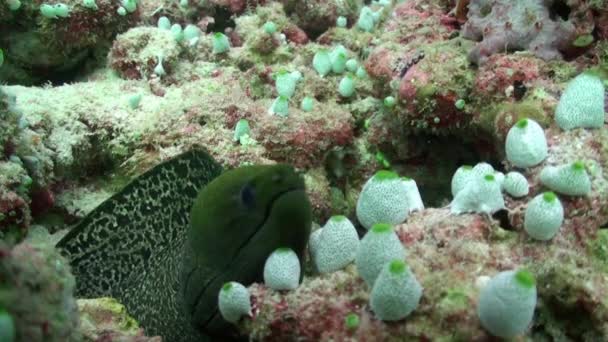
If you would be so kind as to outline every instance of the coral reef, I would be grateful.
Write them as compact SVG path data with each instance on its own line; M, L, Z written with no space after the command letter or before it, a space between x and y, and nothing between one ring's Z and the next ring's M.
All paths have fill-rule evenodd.
M159 337L146 337L141 329L133 318L128 315L124 306L119 303L115 300L110 298L99 298L97 299L79 299L77 303L80 316L80 329L84 341L110 341L133 342L160 342L163 340Z
M14 10L0 12L0 29L3 33L0 37L0 45L5 48L6 58L5 64L0 70L0 79L14 83L30 85L39 83L49 79L63 80L66 75L82 68L92 54L100 54L111 41L118 32L124 31L135 24L139 17L139 11L125 16L116 15L120 4L109 0L96 0L96 8L89 8L83 5L82 1L67 0L62 3L70 10L66 17L45 16L39 8L43 2L19 1L20 7ZM1 7L6 8L4 2Z
M73 295L75 280L71 273L69 264L55 249L47 235L24 241L12 248L8 247L5 242L0 241L0 284L2 288L0 299L0 307L4 308L14 319L17 341L80 341L79 318L76 301Z

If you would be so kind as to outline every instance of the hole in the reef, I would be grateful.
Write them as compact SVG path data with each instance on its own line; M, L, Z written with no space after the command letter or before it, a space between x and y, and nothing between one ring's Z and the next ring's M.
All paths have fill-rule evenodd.
M219 8L213 17L215 21L208 26L207 32L224 32L228 28L235 28L235 23L233 19L232 20L232 15L227 9Z
M426 207L441 207L447 204L452 199L451 188L451 180L454 173L460 166L465 165L473 166L480 162L486 162L490 164L498 171L504 170L491 143L481 143L482 139L480 134L471 134L476 139L467 140L461 135L442 136L420 135L412 136L398 146L383 144L375 149L372 153L381 152L391 164L390 168L396 171L399 175L409 177L415 180ZM326 167L331 185L343 191L351 176L348 171L357 167L357 153L349 149L331 152L326 158ZM377 170L383 167L377 164Z
M516 80L513 85L514 89L513 94L514 98L519 101L520 100L525 96L527 89L527 88L522 81L518 80Z
M503 229L511 231L515 229L514 228L511 224L508 215L508 211L505 209L501 209L493 214L492 217L497 220L498 220L500 225Z
M552 320L552 325L558 325L564 328L562 329L568 332L567 336L573 340L582 340L582 336L590 337L590 340L601 340L593 338L599 335L599 333L592 323L593 319L590 317L590 313L581 305L577 303L572 304L564 302L560 298L550 297L543 300L547 308L546 310L552 313L551 322ZM566 287L559 292L563 293L567 293L575 290Z
M562 19L563 20L568 20L569 17L571 12L571 8L568 5L566 1L562 0L556 0L558 1L553 1L553 2L549 10L550 18L555 21L558 17Z
M49 84L53 87L75 82L83 78L106 63L103 59L98 57L101 55L106 54L109 48L100 50L96 54L91 50L85 51L73 59L80 60L69 67L61 67L61 66L45 68L41 67L17 69L17 72L11 74L10 69L5 73L0 73L0 81L9 85L36 86L40 86Z
M392 162L394 167L400 175L411 177L415 180L425 205L431 207L442 207L452 199L451 188L451 179L456 170L463 165L469 165L473 166L480 162L486 162L492 165L496 171L501 171L502 167L490 143L486 144L479 144L483 139L478 135L474 135L477 140L467 141L462 135L438 136L422 135L410 138L408 144L410 151L415 151L415 155L411 155L406 159L398 160L399 153L388 151L384 152Z

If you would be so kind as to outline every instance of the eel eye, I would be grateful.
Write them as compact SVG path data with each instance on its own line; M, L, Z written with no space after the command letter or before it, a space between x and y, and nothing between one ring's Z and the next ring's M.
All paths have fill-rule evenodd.
M253 187L249 185L245 185L241 190L241 202L244 206L248 208L252 208L254 206L255 202L255 195Z

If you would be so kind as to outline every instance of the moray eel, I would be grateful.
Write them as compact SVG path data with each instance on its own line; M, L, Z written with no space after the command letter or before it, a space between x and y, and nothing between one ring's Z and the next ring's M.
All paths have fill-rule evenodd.
M204 151L192 150L158 165L135 179L122 190L98 206L57 243L59 250L68 258L77 281L76 296L82 298L113 297L121 301L150 336L160 335L167 342L211 341L237 339L236 329L220 317L217 307L217 296L222 285L228 281L237 281L246 285L262 280L264 262L268 255L278 247L290 247L302 258L310 231L311 219L311 205L305 192L303 179L288 165L245 166L222 173L221 167Z

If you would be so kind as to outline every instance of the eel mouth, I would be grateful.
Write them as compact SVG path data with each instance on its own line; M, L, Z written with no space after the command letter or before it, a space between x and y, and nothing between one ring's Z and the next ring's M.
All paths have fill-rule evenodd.
M283 191L277 193L269 202L265 209L264 219L256 230L240 245L238 250L240 251L252 241L260 231L260 227L264 226L268 219L273 208L278 201L286 195L297 192L305 193L305 188L303 182L301 184L287 188ZM190 310L191 317L193 317L203 296L211 285L221 276L230 271L234 262L240 258L238 252L237 254L226 267L226 268L213 276L199 292ZM214 320L219 318L219 310L217 304L209 311L213 310L208 319L198 325L203 331L207 330L206 327ZM196 268L190 272L186 284L188 284L192 275L196 272L197 268Z

